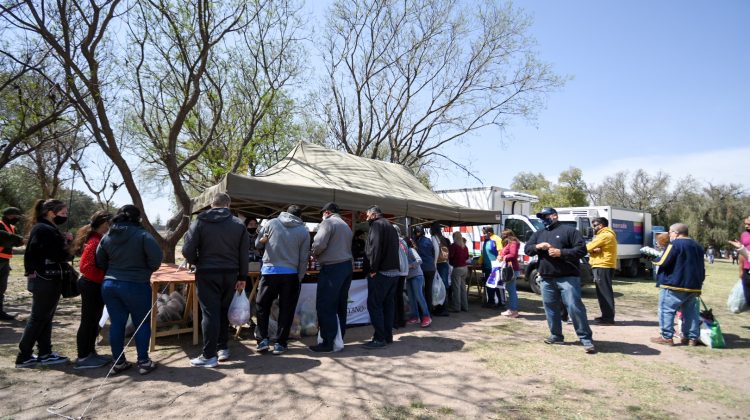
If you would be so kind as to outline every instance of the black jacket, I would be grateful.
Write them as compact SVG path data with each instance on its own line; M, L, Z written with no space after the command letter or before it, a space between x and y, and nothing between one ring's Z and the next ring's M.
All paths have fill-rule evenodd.
M24 261L25 275L30 275L36 272L44 272L45 261L52 263L60 263L70 261L74 258L68 252L66 248L67 244L63 235L55 225L44 218L40 218L31 230L24 255Z
M580 259L587 254L585 242L579 232L575 229L557 222L543 230L535 232L526 243L525 250L526 255L532 256L537 255L539 260L538 271L541 276L553 278L571 276L576 277L580 277ZM561 257L556 258L550 257L546 250L536 250L536 244L546 242L552 246L561 250Z
M365 251L369 262L370 272L398 271L400 267L399 258L399 240L397 232L387 219L381 217L372 221L367 238Z
M214 208L202 212L192 224L185 238L182 253L189 263L196 265L198 272L216 272L235 273L244 280L248 270L250 240L249 235L243 223L226 208Z

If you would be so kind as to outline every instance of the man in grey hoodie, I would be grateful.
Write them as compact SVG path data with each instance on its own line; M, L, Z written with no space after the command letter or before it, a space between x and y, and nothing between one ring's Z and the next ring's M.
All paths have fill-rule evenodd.
M204 343L202 354L189 362L196 367L216 367L219 361L227 361L230 356L228 345L228 331L229 327L228 312L232 299L234 290L241 290L245 288L245 280L248 273L248 260L249 236L243 223L231 214L229 207L232 199L225 192L214 195L210 209L201 213L191 225L185 237L182 253L187 261L196 266L196 281L198 288L198 297L203 317L201 325Z
M321 267L317 285L316 308L321 337L323 342L310 348L313 352L328 353L334 351L333 344L337 334L337 325L340 329L342 338L345 336L346 327L348 294L352 279L352 253L351 246L353 234L351 228L341 217L337 203L329 202L321 210L323 220L319 226L312 245L312 253L316 256Z
M268 323L273 302L278 296L279 302L279 310L277 334L273 354L278 355L283 354L287 349L287 343L300 291L300 283L306 272L310 250L310 235L301 218L302 210L299 206L291 205L275 219L271 220L262 227L256 240L256 248L260 249L265 248L258 294L256 299L258 323L256 333L258 338L257 351L264 352L269 350Z

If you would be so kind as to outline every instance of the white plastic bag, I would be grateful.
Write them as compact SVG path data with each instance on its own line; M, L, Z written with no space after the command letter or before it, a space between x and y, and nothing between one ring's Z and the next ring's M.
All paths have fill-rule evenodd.
M730 293L727 301L727 305L730 312L735 313L739 313L746 309L746 300L742 282L741 278L732 289Z
M342 351L344 348L344 344L343 339L341 333L340 324L338 320L338 315L337 317L337 333L334 340L333 345L333 351L336 352ZM318 331L317 341L318 345L323 343L323 339L321 336L320 331Z
M243 289L238 291L236 291L235 295L230 305L228 313L228 318L230 325L241 326L248 322L250 318L250 303Z
M433 280L432 293L432 301L433 305L441 305L444 303L446 296L446 291L445 286L438 272L436 272Z

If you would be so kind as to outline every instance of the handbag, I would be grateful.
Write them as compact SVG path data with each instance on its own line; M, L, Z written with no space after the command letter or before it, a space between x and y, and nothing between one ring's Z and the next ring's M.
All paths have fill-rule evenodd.
M37 273L37 277L38 277L44 280L60 282L61 288L61 293L63 298L72 298L80 295L80 292L78 288L78 281L80 277L79 273L68 263L55 263L47 262L42 273Z

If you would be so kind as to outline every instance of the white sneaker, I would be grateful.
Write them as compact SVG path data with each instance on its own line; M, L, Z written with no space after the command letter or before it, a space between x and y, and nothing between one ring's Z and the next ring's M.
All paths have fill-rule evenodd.
M202 355L198 357L190 360L190 364L195 367L207 367L212 368L218 366L218 362L217 357L213 357L207 359Z
M220 349L222 350L218 350L217 355L218 361L220 362L224 362L229 360L231 354L229 349Z

